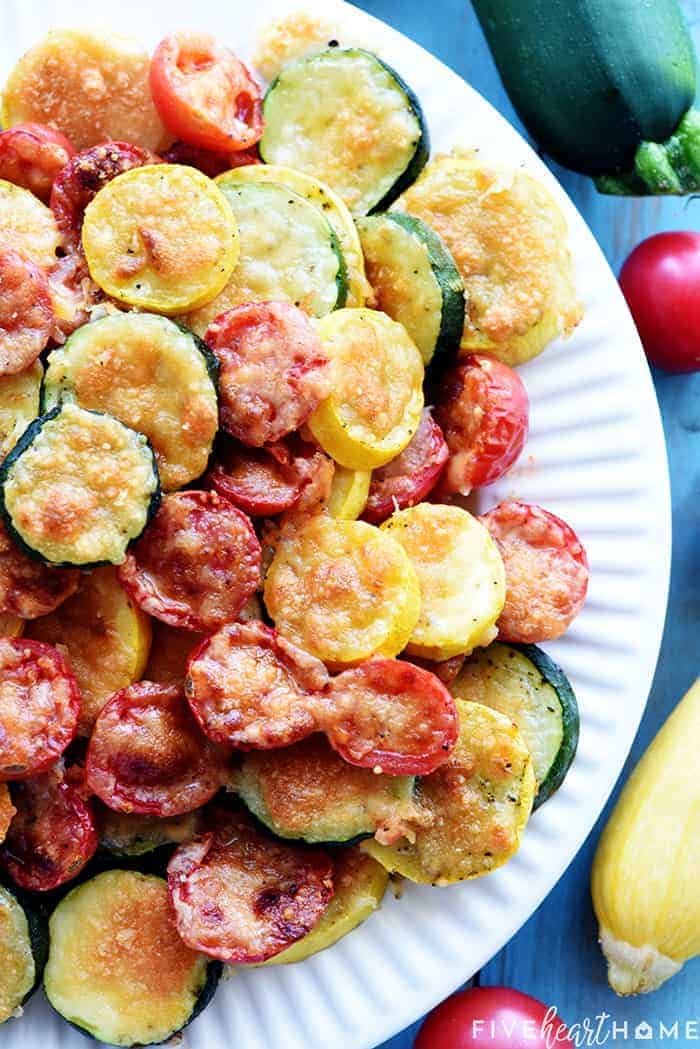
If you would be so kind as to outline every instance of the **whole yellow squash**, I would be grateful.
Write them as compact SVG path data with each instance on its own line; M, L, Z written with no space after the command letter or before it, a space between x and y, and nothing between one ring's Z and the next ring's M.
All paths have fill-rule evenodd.
M600 943L608 963L608 980L613 990L622 995L653 991L682 968L685 961L700 953L700 779L698 752L700 748L700 677L674 710L638 764L621 795L599 843L592 870L592 896L599 927Z

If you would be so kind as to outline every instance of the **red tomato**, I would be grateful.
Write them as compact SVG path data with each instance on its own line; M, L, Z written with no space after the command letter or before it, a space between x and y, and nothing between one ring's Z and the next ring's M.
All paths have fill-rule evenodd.
M376 524L380 523L396 511L414 506L425 498L436 484L449 454L441 429L431 416L430 409L425 409L417 430L408 445L399 455L384 466L373 471L368 497L361 519Z
M211 179L226 171L242 166L246 166L261 163L257 148L253 148L230 153L222 153L200 148L179 140L174 143L161 155L166 163L181 164L194 167L201 171Z
M506 597L504 607L498 621L499 638L504 641L535 644L560 637L582 609L586 596L589 576L586 552L574 530L560 518L539 506L506 500L479 518L496 541L504 563L506 579Z
M435 414L449 448L450 456L440 480L440 492L468 495L471 489L490 484L505 473L520 455L527 436L529 403L524 384L513 369L491 357L473 353L445 375L438 390Z
M652 364L672 372L692 372L700 369L700 232L670 232L653 235L637 246L625 262L620 273L620 284L637 327L648 359Z
M413 1049L526 1049L551 1049L556 1046L573 1044L566 1027L558 1018L554 1010L526 994L504 987L476 987L451 996L428 1015L420 1029Z
M30 366L46 346L54 326L54 312L47 278L43 271L28 258L10 247L2 246L0 250L0 375L17 374Z
M22 123L0 132L0 178L28 189L44 202L48 202L54 180L61 170L75 154L75 148L65 136L53 128L37 123Z
M180 31L167 37L155 49L150 70L150 86L154 103L165 126L175 135L188 144L221 153L227 153L252 147L262 137L263 123L260 90L246 68L231 51L204 32Z

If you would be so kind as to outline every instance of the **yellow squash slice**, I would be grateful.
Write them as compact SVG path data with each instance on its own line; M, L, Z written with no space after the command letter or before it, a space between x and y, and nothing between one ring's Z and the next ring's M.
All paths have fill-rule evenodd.
M39 415L40 393L43 371L41 363L37 360L30 368L17 374L0 376L0 460L4 459L14 446L27 427Z
M417 784L416 797L432 817L430 825L416 828L414 841L403 840L392 846L383 846L373 840L363 843L362 848L389 870L416 882L442 886L486 874L502 865L517 851L532 808L536 786L531 756L527 747L510 719L481 704L456 700L460 723L460 735L456 746L447 762Z
M151 640L150 618L131 602L118 580L116 570L111 566L105 566L83 576L78 591L49 615L32 621L28 626L27 637L62 646L67 653L81 693L82 703L79 731L81 735L89 735L96 717L112 693L140 679L148 659Z
M371 470L350 470L336 464L328 504L328 510L332 518L344 520L356 520L364 509L368 497L371 480Z
M403 548L387 534L364 522L335 520L318 514L279 542L266 578L264 596L267 609L281 633L313 655L332 665L353 664L374 655L395 656L404 648L417 622L420 609L420 593L416 574Z
M467 306L461 346L463 353L487 352L513 367L536 356L557 336L570 334L581 319L582 307L577 299L566 222L549 190L523 171L500 171L485 167L473 150L436 157L424 170L416 183L399 198L394 207L415 215L440 234L451 253L463 279Z
M239 246L237 224L229 203L213 181L194 168L182 165L159 164L133 169L120 175L102 188L86 209L82 237L91 276L102 289L118 300L140 308L170 315L194 308L214 298L226 284L238 260Z
M424 402L423 385L424 370L421 354L402 326L382 313L362 308L338 310L319 321L317 327L332 367L332 391L311 416L309 426L315 438L325 451L341 465L353 470L370 470L383 465L398 455L409 442L418 427Z
M496 636L496 622L505 601L505 574L502 560L495 543L485 527L463 508L441 504L422 503L414 507L397 512L380 527L405 548L417 574L421 591L421 613L410 639L408 650L411 654L438 661L469 652L477 646L489 644Z
M144 47L136 41L116 34L83 29L61 29L52 31L23 55L10 74L2 96L2 126L6 128L26 121L48 124L62 131L79 150L107 141L121 140L158 151L171 141L161 122L151 98L148 81L150 58Z
M57 250L62 246L62 238L54 217L52 211L28 190L0 178L0 244L5 244L25 255L39 267L46 271L57 263Z

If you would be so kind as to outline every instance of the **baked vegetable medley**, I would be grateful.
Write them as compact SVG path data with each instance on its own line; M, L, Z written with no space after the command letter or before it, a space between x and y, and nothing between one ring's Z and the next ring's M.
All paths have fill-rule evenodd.
M488 874L516 853L532 811L559 788L575 756L579 713L567 675L537 646L561 636L583 607L589 575L585 550L571 527L546 509L510 499L476 517L467 497L502 477L520 457L528 434L529 395L515 368L573 329L581 317L564 219L546 187L521 171L493 170L473 151L433 157L420 100L379 54L339 45L332 32L296 15L269 27L260 47L262 78L219 39L183 29L164 38L151 56L130 38L80 29L51 32L20 59L3 89L0 156L0 1023L12 1019L42 980L50 1004L68 1022L105 1044L139 1046L163 1042L186 1026L213 996L223 967L297 963L340 940L379 907L390 876L440 886Z

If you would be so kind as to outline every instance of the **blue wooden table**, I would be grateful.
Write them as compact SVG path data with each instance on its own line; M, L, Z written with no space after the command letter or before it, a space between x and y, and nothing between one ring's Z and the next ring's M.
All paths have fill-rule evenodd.
M597 944L588 886L592 855L605 819L605 814L561 881L531 919L477 977L482 984L506 984L557 1006L560 1016L570 1024L606 1011L618 1025L628 1024L626 1044L634 1043L634 1027L643 1020L670 1025L678 1019L680 1034L675 1046L700 1041L700 1023L684 1032L686 1021L700 1021L700 960L687 965L685 970L653 995L624 1000L617 998L607 986L604 966ZM700 459L697 436L700 429L700 376L672 376L658 373L655 381L664 421L670 463L673 498L674 546L670 602L660 660L646 713L621 783L687 686L700 672L700 544ZM468 0L354 0L360 6L416 40L464 77L515 125L520 126L502 86ZM634 244L657 230L700 229L700 200L627 200L599 197L590 181L552 166L594 232L616 273ZM700 0L685 0L684 7L700 52ZM382 1049L411 1049L416 1026L386 1043ZM621 1027L613 1044L626 1045ZM613 1033L608 1020L609 1042Z

